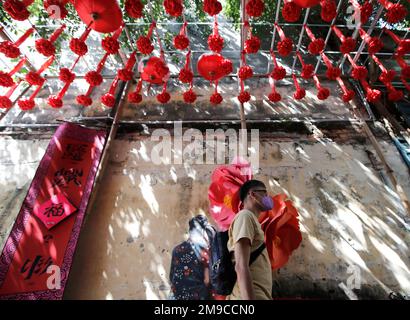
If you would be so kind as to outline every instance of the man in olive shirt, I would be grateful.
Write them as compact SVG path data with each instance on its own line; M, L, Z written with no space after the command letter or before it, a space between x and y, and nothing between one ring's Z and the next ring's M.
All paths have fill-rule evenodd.
M249 180L243 184L240 190L240 199L243 204L243 208L235 217L229 229L229 235L228 248L230 252L234 251L234 258L235 268L237 275L237 281L231 294L228 299L235 300L239 299L244 300L272 300L272 271L266 247L253 263L249 266L251 252L253 252L263 244L264 240L264 234L258 219L260 213L269 210L273 208L273 202L271 197L267 195L266 187L263 182L256 180Z

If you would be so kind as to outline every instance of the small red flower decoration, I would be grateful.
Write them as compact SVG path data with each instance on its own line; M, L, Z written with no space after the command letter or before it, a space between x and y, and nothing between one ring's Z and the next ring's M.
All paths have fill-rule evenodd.
M316 55L320 54L323 51L325 44L324 40L321 38L317 38L308 45L308 50L311 54Z
M336 8L336 4L334 0L322 0L320 4L322 8L321 9L321 18L326 22L330 22L335 18L337 13Z
M270 77L271 76L274 80L281 80L285 78L286 74L286 69L282 67L278 66L279 67L275 67L271 73Z
M63 100L58 97L53 95L48 98L48 104L53 108L61 108L63 105Z
M77 96L76 100L78 104L82 105L83 106L87 107L91 105L92 105L92 99L89 97L85 95L79 95L81 96Z
M253 75L253 71L252 67L251 67L247 65L240 67L240 68L238 72L238 77L243 80L245 80L252 77Z
M326 75L329 80L336 80L336 78L340 76L341 72L341 70L337 67L329 66L326 72Z
M167 103L170 99L171 97L169 93L165 91L166 92L163 92L157 95L157 97L156 97L159 102L163 104Z
M305 64L302 68L301 77L305 79L309 79L312 78L314 71L314 66L311 64Z
M120 47L119 42L111 36L108 36L102 40L102 48L109 54L116 54L118 51Z
M35 47L38 52L47 57L51 56L55 54L55 48L52 42L46 39L40 38L35 41Z
M133 18L140 18L144 15L143 14L144 5L141 0L126 0L125 3L125 9L128 15Z
M142 100L142 95L139 93L135 92L131 92L130 94L129 92L128 99L130 103L133 103L137 104L140 103Z
M14 82L12 78L9 74L4 72L0 70L0 86L6 87L10 87L14 85Z
M174 17L178 17L182 14L183 8L182 1L180 0L165 0L163 3L165 10L168 14Z
M211 51L219 53L223 48L224 44L224 39L218 34L211 34L208 38L208 44L209 48Z
M124 81L128 81L132 80L133 74L133 72L127 69L122 69L118 70L118 76L120 80Z
M21 110L28 111L26 110L31 110L35 107L35 103L34 100L30 99L20 99L19 101L18 99L18 104Z
M367 68L366 68L363 66L358 66L353 68L351 74L352 78L357 79L355 80L365 79L367 77L368 73Z
M98 72L94 71L90 71L85 74L85 79L89 84L91 86L98 86L102 83L103 79L101 75Z
M0 108L5 109L10 109L12 106L12 101L6 96L0 96Z
M180 35L175 36L173 40L174 47L179 50L184 50L188 47L190 42L189 41L188 37L187 37L184 35L178 34Z
M257 53L260 47L261 43L260 39L256 36L252 35L250 38L245 41L244 50L246 54L250 54Z
M298 89L297 89L293 96L296 100L300 100L304 98L306 94L306 92L304 88L300 88Z
M137 49L143 54L147 55L151 53L154 49L154 47L149 37L145 36L140 36L137 41Z
M211 16L217 15L222 10L222 6L220 2L216 0L204 0L203 10Z
M15 46L12 42L8 41L2 41L4 42L0 42L0 52L4 54L6 57L11 58L16 58L20 55L20 51L18 47Z
M286 38L283 40L278 42L277 46L278 52L280 55L284 56L284 57L289 55L292 51L293 46L293 42L290 38Z
M61 68L59 74L59 79L63 82L67 83L68 82L72 82L75 78L75 74L71 72L68 68Z
M85 42L77 38L74 38L70 40L70 42L69 46L72 52L73 52L79 56L83 56L88 53L88 48Z
M280 101L281 100L281 96L278 92L274 91L276 92L271 92L268 96L268 98L270 101L275 103Z
M243 91L239 94L238 99L240 103L243 103L248 102L251 98L251 97L250 93L246 91Z
M260 17L263 13L265 6L264 2L261 0L249 0L245 7L246 13L251 17Z
M112 108L115 104L115 98L112 94L108 93L105 93L101 98L101 102L106 106Z
M288 2L286 3L285 3L282 9L282 15L285 21L290 22L295 22L299 20L301 14L302 8L293 2Z
M192 103L196 101L197 97L196 93L191 89L183 93L183 98L186 103Z
M25 80L31 85L36 86L40 86L44 83L45 79L38 74L38 73L31 71L25 76Z
M187 68L182 68L179 74L179 80L184 83L191 83L192 79L193 81L193 75L192 71Z
M324 87L321 87L318 91L318 92L317 96L319 100L325 100L329 97L330 93L329 89Z
M216 92L217 93L212 94L210 98L210 102L215 105L220 104L223 100L223 99L222 95Z

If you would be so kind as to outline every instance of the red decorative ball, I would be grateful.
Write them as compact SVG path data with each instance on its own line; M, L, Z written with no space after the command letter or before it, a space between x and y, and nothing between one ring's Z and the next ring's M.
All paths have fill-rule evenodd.
M402 91L400 90L392 89L394 90L390 90L388 94L388 100L395 102L400 100L403 99L404 95Z
M279 67L275 67L271 73L270 77L271 76L274 80L281 80L285 78L286 74L286 69L282 67L278 66Z
M347 90L347 92L342 95L342 100L346 103L352 100L355 95L355 92L352 90Z
M393 70L389 70L386 72L382 72L379 77L379 80L384 83L388 82L392 82L395 76L396 76L396 72Z
M329 80L336 80L336 78L340 76L341 72L341 71L338 67L334 67L332 66L326 70L326 75Z
M301 89L297 89L293 96L296 100L300 100L304 98L306 94L306 92L304 88L299 88Z
M25 79L30 85L36 86L40 86L44 84L45 79L38 74L38 73L31 71L30 72L26 74Z
M354 78L356 80L365 79L367 77L368 73L367 69L363 66L357 66L359 67L354 67L351 73L352 78Z
M0 70L0 86L6 87L10 87L14 85L14 82L12 78L9 74L4 72Z
M165 92L158 94L156 97L158 101L159 102L163 104L167 103L170 99L171 97L169 93L168 92Z
M103 78L102 77L98 72L94 71L90 71L85 74L85 79L89 84L91 86L98 86L103 82Z
M325 44L324 40L321 38L317 38L308 45L308 49L311 54L316 55L320 54L323 51Z
M224 59L222 63L221 67L223 71L224 75L229 75L233 70L233 65L231 61L232 60L226 59Z
M268 98L270 101L275 103L280 101L281 100L281 96L278 92L274 91L276 92L271 92L268 96Z
M376 89L369 89L367 90L366 99L370 102L374 102L378 101L381 97L381 91L380 91Z
M165 10L168 14L174 17L178 17L182 14L183 8L182 1L180 0L165 0L163 3Z
M249 39L245 41L244 50L246 54L250 54L257 53L260 48L261 43L260 39L256 36L252 35Z
M320 100L325 100L329 97L330 93L329 89L327 88L321 87L318 91L317 98Z
M370 54L374 54L379 52L383 47L383 43L380 39L376 37L372 37L369 42L368 45L368 50Z
M141 0L126 0L125 3L125 9L128 15L133 18L140 18L144 15L143 14L144 5Z
M67 68L61 68L59 74L59 79L63 82L67 83L68 82L72 82L75 78L75 74L72 72Z
M133 72L127 69L122 69L118 70L118 76L120 80L124 81L128 81L132 80L133 74Z
M64 0L45 0L43 3L46 10L51 6L56 6L59 8L58 11L58 17L59 19L63 19L67 16L68 12L64 5ZM53 10L49 12L49 16L52 16L57 15L57 9L56 11L53 7Z
M161 60L159 60L155 62L154 67L155 72L158 76L159 78L163 78L169 73L169 69L167 65Z
M145 36L140 36L137 41L137 49L143 54L147 55L151 53L154 49L154 47L149 37Z
M77 96L76 100L78 104L83 105L81 106L87 107L91 105L92 105L92 99L89 97L85 95L79 95L81 96Z
M180 70L179 76L179 80L184 83L191 83L192 79L193 81L193 75L192 71L187 68L184 68Z
M260 17L263 13L265 6L263 1L261 0L249 0L245 8L247 14L251 17Z
M12 42L8 41L2 41L4 42L0 42L0 52L4 54L6 57L11 58L16 58L20 55L20 51L18 47L15 46Z
M311 64L305 64L302 68L301 77L305 79L309 79L313 77L314 70L314 66Z
M224 40L220 35L216 35L212 34L208 37L208 44L209 48L211 51L219 53L223 48L224 44Z
M361 5L360 15L361 19L361 24L363 25L367 23L373 11L373 5L367 0Z
M5 109L10 109L12 106L12 101L6 96L0 96L0 108Z
M243 80L245 80L252 77L253 75L253 71L252 67L251 67L247 65L240 67L240 68L238 72L238 77Z
M335 18L337 13L336 8L336 4L334 0L323 0L321 3L322 8L321 9L321 18L326 22L330 22Z
M128 94L128 99L130 103L134 103L137 104L141 102L142 100L142 95L136 92L132 92Z
M23 21L27 19L29 17L30 13L27 9L26 5L21 1L17 0L5 0L3 4L4 9L14 20Z
M405 19L407 15L407 10L405 6L399 3L394 3L393 5L388 8L386 14L385 14L387 22L392 24L395 23L399 22L404 19Z
M288 56L292 51L293 46L293 42L290 38L286 38L283 40L278 42L277 47L278 53L282 56Z
M118 51L120 47L119 42L111 36L109 36L103 39L101 44L103 49L109 54L116 54Z
M293 2L288 2L286 3L285 3L282 9L282 15L285 21L290 22L295 22L299 20L301 14L302 8Z
M21 110L26 111L31 110L35 107L35 103L34 100L30 99L20 99L18 102L18 104Z
M210 98L210 102L215 105L220 104L223 100L223 99L222 95L218 93L213 93L215 94L212 94Z
M196 101L197 97L196 93L191 89L183 93L183 98L186 103L192 103Z
M101 97L101 102L106 106L112 108L115 104L115 98L112 94L108 93L107 93Z
M61 108L63 105L63 100L58 97L53 95L48 98L48 104L53 108Z
M174 37L173 42L175 48L179 50L185 50L189 45L189 39L184 35L178 35Z
M203 10L211 16L217 15L222 10L222 6L220 2L216 0L204 0L203 9Z
M51 56L55 54L55 48L52 42L46 39L40 38L35 41L35 47L38 52L47 57Z
M238 96L238 99L240 103L244 103L249 101L251 98L251 97L250 93L246 91L242 91Z
M88 48L85 42L79 39L75 38L74 38L70 40L69 46L72 52L73 52L79 56L83 56L88 52Z
M356 45L356 40L350 37L348 37L341 43L340 47L340 51L344 54L348 54L355 49Z
M408 65L406 66L403 68L402 68L401 72L401 76L405 78L405 79L410 78L410 66Z

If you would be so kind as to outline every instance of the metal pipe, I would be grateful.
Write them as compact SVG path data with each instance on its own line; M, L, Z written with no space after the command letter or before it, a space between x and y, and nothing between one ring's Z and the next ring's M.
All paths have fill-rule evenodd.
M297 46L296 52L299 52L301 46L302 40L304 33L304 26L306 23L307 22L310 10L310 8L307 8L306 11L304 19L304 22L301 28L301 29ZM293 74L293 73L295 66L297 58L297 57L295 54L294 57L293 61L291 74Z
M278 23L280 10L281 2L281 0L279 0L277 1L277 5L276 12L275 21L273 25L274 26ZM270 48L271 52L272 51L274 47L275 38L276 34L276 29L277 28L273 27L273 33ZM271 63L270 59L268 59L268 64L266 73L269 73L269 71Z

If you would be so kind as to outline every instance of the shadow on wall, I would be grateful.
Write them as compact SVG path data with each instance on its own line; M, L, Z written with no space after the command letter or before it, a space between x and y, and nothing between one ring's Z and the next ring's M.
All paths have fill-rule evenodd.
M399 198L379 177L377 172L372 169L366 153L366 145L354 144L340 144L329 140L312 142L285 142L261 141L260 154L260 171L255 177L267 183L272 194L286 192L294 202L299 211L303 241L286 266L274 273L274 296L292 298L335 298L339 299L372 298L387 298L391 291L409 295L410 289L409 234L405 229ZM103 179L95 205L88 217L82 233L65 295L65 299L167 299L170 287L168 278L172 249L187 237L189 219L198 214L207 214L208 203L207 194L211 174L215 166L209 165L172 164L159 166L153 164L150 159L153 142L137 136L126 136L125 139L115 141L112 157ZM349 288L349 265L359 270L353 283L361 289Z

